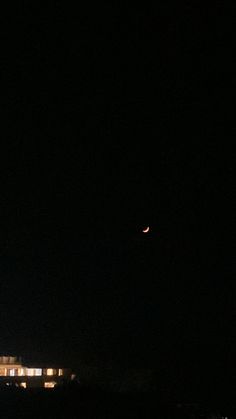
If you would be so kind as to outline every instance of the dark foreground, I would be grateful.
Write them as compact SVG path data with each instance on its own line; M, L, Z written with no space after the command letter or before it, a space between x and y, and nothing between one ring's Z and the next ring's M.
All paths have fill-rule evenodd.
M1 417L8 419L15 418L30 418L81 419L94 418L98 419L134 418L161 418L159 419L176 418L182 419L189 418L212 418L229 419L236 418L236 407L232 405L228 406L220 403L211 404L205 403L189 403L185 402L165 403L158 399L158 394L136 394L108 393L96 391L90 391L79 388L59 388L51 390L36 390L0 389Z

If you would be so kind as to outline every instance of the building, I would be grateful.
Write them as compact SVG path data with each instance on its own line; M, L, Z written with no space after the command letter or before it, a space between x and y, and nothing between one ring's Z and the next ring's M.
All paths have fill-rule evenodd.
M0 386L12 386L26 388L32 388L36 387L47 388L52 388L57 385L61 385L70 381L74 379L75 375L71 373L71 370L67 368L60 368L36 366L27 366L21 363L21 358L14 356L0 356Z

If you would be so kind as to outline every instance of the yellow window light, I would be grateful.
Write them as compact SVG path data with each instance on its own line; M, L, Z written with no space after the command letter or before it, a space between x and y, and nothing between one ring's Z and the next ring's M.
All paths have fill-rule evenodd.
M47 375L50 376L54 375L53 369L52 368L48 368L47 371Z

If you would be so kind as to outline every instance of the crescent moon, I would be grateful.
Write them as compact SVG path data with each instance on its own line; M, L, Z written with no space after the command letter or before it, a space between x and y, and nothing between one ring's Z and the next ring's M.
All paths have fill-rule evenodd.
M149 226L141 231L144 233L148 233L150 229Z

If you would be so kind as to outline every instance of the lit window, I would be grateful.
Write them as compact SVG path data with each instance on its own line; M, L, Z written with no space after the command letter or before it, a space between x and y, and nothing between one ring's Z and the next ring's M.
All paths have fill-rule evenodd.
M32 368L26 368L26 376L33 376L34 374L34 369Z
M26 371L26 375L29 376L41 376L42 374L42 369L40 368L27 368Z
M18 376L22 376L26 374L24 374L24 369L22 368L18 368Z
M42 369L40 368L36 368L35 371L35 376L41 376L42 374Z
M20 387L25 388L27 387L26 382L21 382L20 385Z
M6 368L0 368L0 376L6 376L7 375L7 371Z
M61 376L63 375L63 370L61 369L59 369L58 375Z
M10 376L15 376L15 370L14 369L10 369Z
M53 374L53 369L49 368L48 370L47 368L47 374L48 376L52 376Z
M45 382L44 385L45 388L54 388L54 387L56 383L54 382Z

